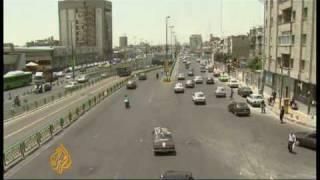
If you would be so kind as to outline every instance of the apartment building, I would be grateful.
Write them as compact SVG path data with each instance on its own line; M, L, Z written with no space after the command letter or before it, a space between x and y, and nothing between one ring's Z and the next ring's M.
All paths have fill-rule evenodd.
M297 100L310 105L311 101L316 98L316 25L316 0L267 0L264 5L265 15L264 21L265 27L264 35L265 37L265 56L266 60L264 66L266 72L265 87L266 90L275 90L282 97L290 98L294 97Z
M197 51L201 50L202 46L202 38L201 34L194 34L190 36L190 45L191 51Z
M100 60L112 57L112 4L110 1L102 0L65 0L58 2L59 16L59 33L60 37L61 45L67 47L69 52L71 51L82 54L88 50L84 49L90 49L94 48L95 49L88 52L96 52L96 58Z
M263 51L263 35L264 37L263 31L263 27L261 26L257 27L254 27L250 29L249 36L250 45L249 52L249 58L260 57L262 57Z
M128 43L127 36L123 36L119 37L119 44L120 48L124 48L128 46Z

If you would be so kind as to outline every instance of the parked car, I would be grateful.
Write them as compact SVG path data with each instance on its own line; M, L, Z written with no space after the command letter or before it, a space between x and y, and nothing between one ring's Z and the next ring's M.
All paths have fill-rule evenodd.
M226 91L224 87L220 86L219 85L216 89L215 93L216 97L226 97Z
M106 77L107 76L106 73L104 73L100 75L102 76L100 77Z
M202 84L203 83L203 79L202 76L195 76L194 80L196 84Z
M238 88L239 86L239 81L235 79L230 79L229 83L228 84L230 88Z
M126 85L127 89L136 89L137 87L136 82L133 80L129 80Z
M195 82L192 80L187 80L185 84L186 88L194 88L195 86Z
M220 72L216 70L215 70L213 74L215 77L219 77L220 76Z
M77 82L79 83L83 83L88 82L89 79L88 79L87 75L81 75L81 77L80 75L78 79L77 77Z
M45 83L43 86L44 92L51 91L52 89L52 87L50 83Z
M172 134L168 129L168 128L159 127L155 127L152 132L153 138L153 149L154 155L157 155L159 153L169 153L171 152L176 153L174 141L172 135Z
M160 180L192 180L194 179L191 172L185 171L176 171L170 170L160 175Z
M246 97L253 93L250 87L244 86L239 88L238 89L238 95L243 96L241 97Z
M206 84L214 84L214 80L213 77L208 76L206 80Z
M185 80L185 77L183 73L179 73L178 76L178 78L176 79L181 80Z
M72 78L72 74L68 74L64 77L67 79L71 79Z
M194 103L195 104L201 103L206 104L206 98L203 92L200 91L198 92L193 93L192 98L192 100Z
M260 107L262 101L264 100L262 95L258 94L251 94L245 99L247 99L247 103L253 106L253 107L257 106L255 107Z
M301 146L306 147L311 149L316 150L316 131L312 132L298 132L294 133L296 136L297 142L295 143L299 146Z
M177 83L174 88L175 93L184 93L184 87L182 83Z
M146 80L147 78L146 74L144 73L139 73L138 78L140 80Z
M236 115L245 115L249 116L250 114L250 110L249 106L245 103L243 102L231 102L228 106L228 110Z
M207 72L206 71L205 67L201 67L200 70L200 72L205 73L203 72Z

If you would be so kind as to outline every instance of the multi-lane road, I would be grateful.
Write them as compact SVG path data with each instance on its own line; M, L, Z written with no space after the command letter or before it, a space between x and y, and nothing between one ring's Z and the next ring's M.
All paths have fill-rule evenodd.
M148 80L137 82L138 88L134 90L122 89L105 100L78 120L75 124L71 126L38 151L10 170L4 177L11 178L63 178L158 178L161 173L167 170L184 170L192 172L195 178L316 178L316 152L311 150L300 147L296 148L297 154L288 153L287 146L287 136L290 131L308 131L308 129L290 123L280 124L278 119L270 114L261 114L259 109L252 108L252 113L250 117L238 117L228 112L227 106L231 101L227 98L215 98L214 89L219 85L225 85L217 81L215 85L199 84L193 89L186 89L184 94L174 94L173 88L176 80L171 83L166 83L156 80L155 71L148 74ZM152 150L152 128L159 126L167 127L172 131L177 151L176 155L166 156L154 156ZM51 168L49 161L50 156L60 144L64 145L70 154L73 165L60 176ZM207 105L194 105L191 99L192 93L199 90L203 91L207 98ZM131 109L125 109L123 99L126 94L130 96ZM206 73L200 73L199 66L196 62L192 62L192 66L195 70L196 75L202 74L205 78ZM180 61L175 72L186 72L183 64ZM235 95L234 100L246 101L244 99Z

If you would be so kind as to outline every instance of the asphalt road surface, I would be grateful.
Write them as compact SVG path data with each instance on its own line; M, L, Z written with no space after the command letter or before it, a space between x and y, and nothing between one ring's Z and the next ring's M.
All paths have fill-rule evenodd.
M155 72L148 74L148 81L138 81L136 90L122 89L117 93L106 99L46 145L8 172L4 177L13 178L59 178L63 179L70 178L137 178L159 178L160 174L167 170L184 170L192 172L195 178L262 178L266 179L287 178L316 178L316 152L302 147L296 147L297 154L289 154L287 148L287 139L289 131L307 131L308 129L290 123L280 124L277 118L269 114L261 114L259 109L252 109L251 117L238 117L228 112L227 106L231 101L227 98L216 98L214 94L215 87L220 83L216 81L216 85L196 85L196 89L186 89L184 94L174 94L173 87L175 83L165 83L155 79ZM157 126L166 126L172 131L178 154L169 156L154 156L152 150L152 129ZM64 145L70 154L73 165L60 176L51 168L49 161L50 156L60 144ZM191 99L191 94L198 90L203 91L207 98L207 105L194 105ZM123 96L129 94L131 109L124 109ZM200 75L198 63L192 63L196 73ZM185 72L184 65L180 63L178 72ZM235 99L245 101L245 99L238 97L235 92Z

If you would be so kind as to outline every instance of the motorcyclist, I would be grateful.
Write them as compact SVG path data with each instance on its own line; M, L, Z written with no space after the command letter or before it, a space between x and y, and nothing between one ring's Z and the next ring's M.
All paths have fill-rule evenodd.
M129 99L128 95L125 95L125 97L124 101L127 108L129 107L129 102L130 104Z

